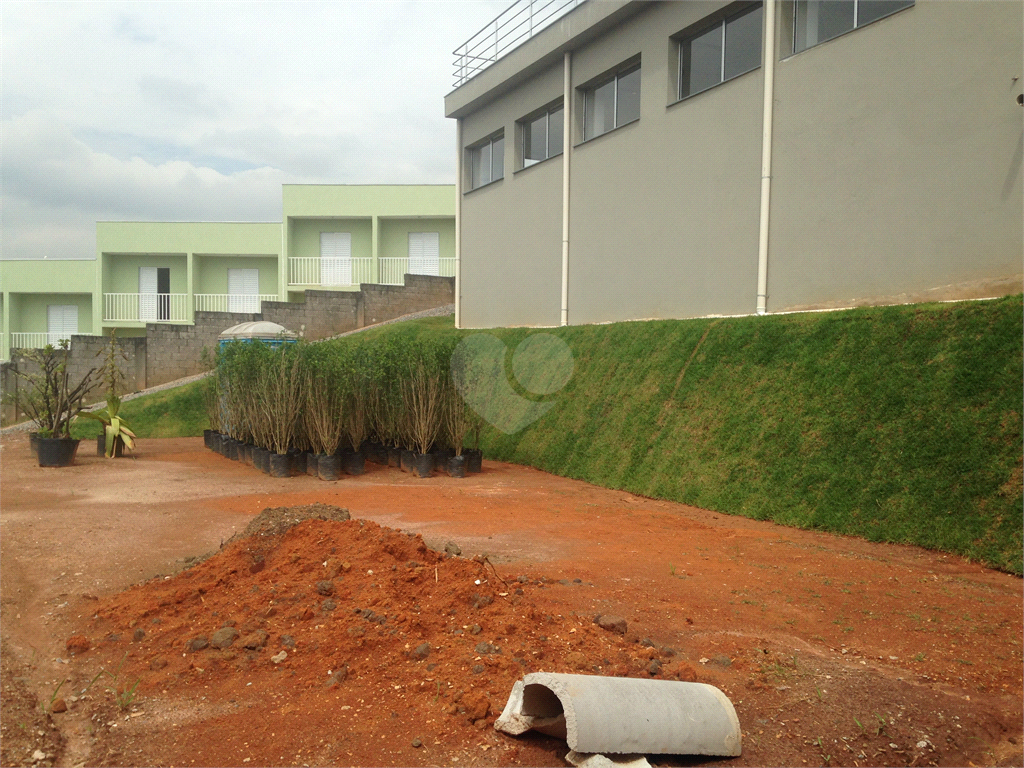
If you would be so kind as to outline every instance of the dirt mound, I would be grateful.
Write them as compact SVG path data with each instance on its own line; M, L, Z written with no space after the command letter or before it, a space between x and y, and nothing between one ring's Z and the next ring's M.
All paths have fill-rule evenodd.
M694 669L668 649L625 642L621 635L598 627L592 616L539 614L533 598L549 581L522 576L505 582L485 558L467 559L431 551L420 536L395 531L364 520L337 520L345 510L313 504L311 507L266 509L240 537L209 559L173 578L154 580L99 603L88 634L98 655L109 657L108 666L127 655L121 675L125 682L141 679L138 696L183 692L201 681L229 702L255 684L267 687L267 703L280 707L301 694L320 692L333 703L344 698L348 707L370 700L393 711L388 736L406 745L433 737L438 744L471 740L498 715L514 682L530 671L574 672L695 679ZM343 752L322 754L320 761L346 763L353 758ZM280 761L279 754L252 758L263 765ZM238 759L234 752L221 756L226 763ZM351 722L346 732L359 731L359 722Z
M350 512L346 509L317 502L309 505L286 507L266 508L253 519L242 532L232 537L230 541L255 536L275 536L283 533L303 521L312 519L316 520L342 522L350 519Z

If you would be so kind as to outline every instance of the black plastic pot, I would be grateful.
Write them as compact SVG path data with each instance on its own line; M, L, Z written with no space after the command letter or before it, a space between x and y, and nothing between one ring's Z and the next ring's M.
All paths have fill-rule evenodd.
M434 466L439 469L442 470L446 468L449 460L454 455L453 451L447 448L434 448L431 452L431 454L434 458Z
M414 470L415 452L407 449L401 449L401 470L407 472L413 472Z
M423 454L416 453L414 456L414 473L417 477L424 478L430 477L434 468L434 455L429 453Z
M482 471L482 451L478 449L465 449L462 454L466 457L467 471L471 473L478 473Z
M221 434L215 444L215 449L220 455L225 456L227 455L227 445L231 438L225 434Z
M387 457L386 465L390 467L401 468L401 449L393 446L386 447Z
M451 457L447 463L447 467L449 475L454 478L466 478L466 457L462 455Z
M347 452L343 458L343 464L345 472L350 475L362 475L365 471L365 455L361 452Z
M251 466L253 463L252 453L253 445L249 443L238 442L237 448L238 460L241 462Z
M269 453L269 473L272 477L279 478L291 477L291 457L288 453L282 454L276 453Z
M305 451L293 450L289 452L292 462L292 469L297 473L302 474L306 474L306 460L307 454Z
M226 458L237 461L239 457L238 454L238 441L233 438L229 438L225 443L225 452L224 454Z
M266 449L259 446L254 446L251 450L254 468L260 471L267 472L268 470L269 458L268 460L269 453Z
M318 455L318 473L321 480L330 481L336 481L340 479L341 473L341 457L336 455Z
M212 444L213 435L217 434L211 429L207 429L203 431L204 445L205 447L210 448Z
M364 445L363 452L367 460L379 465L388 466L388 453L386 448L382 445L378 443L369 443Z
M319 456L311 451L307 452L306 461L306 474L315 477L319 477Z
M38 438L38 462L40 467L64 467L73 465L80 440L71 438Z
M106 442L105 431L106 427L104 425L104 433L101 433L97 438L97 456L106 456ZM123 456L124 444L123 440L120 436L114 439L113 454L114 458L119 458Z

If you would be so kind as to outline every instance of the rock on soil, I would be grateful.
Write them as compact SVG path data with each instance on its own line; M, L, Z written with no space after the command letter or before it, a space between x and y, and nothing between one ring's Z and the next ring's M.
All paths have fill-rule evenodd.
M241 634L233 627L223 627L212 634L209 644L214 648L223 650L231 646L234 641Z
M597 625L603 629L623 635L627 633L627 622L623 617L611 615L599 615L593 620Z
M66 649L70 655L85 653L90 649L90 642L87 637L80 635L74 635L67 640L66 645Z

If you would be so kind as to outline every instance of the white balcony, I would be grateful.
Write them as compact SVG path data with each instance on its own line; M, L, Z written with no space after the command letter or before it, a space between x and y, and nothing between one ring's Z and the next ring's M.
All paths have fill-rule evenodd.
M12 332L10 335L10 347L13 349L42 349L47 345L58 346L61 339L61 334L42 332Z
M232 294L195 294L194 311L230 312L247 313L257 313L261 311L261 302L266 301L278 301L278 295Z
M307 287L355 286L362 284L404 285L404 277L409 271L409 259L405 257L378 258L378 274L374 274L372 258L339 259L316 257L289 257L289 285ZM430 265L415 274L430 274L451 277L455 274L455 258L438 258L436 272Z
M369 257L346 258L340 257L289 257L289 285L312 287L347 287L376 282L373 272L373 259Z
M104 322L161 322L180 323L191 322L187 294L139 293L104 293Z
M380 278L379 283L385 285L404 285L404 274L410 273L408 258L380 258ZM453 277L455 273L455 260L452 256L448 258L439 258L436 273L431 267L423 268L412 274L426 274Z

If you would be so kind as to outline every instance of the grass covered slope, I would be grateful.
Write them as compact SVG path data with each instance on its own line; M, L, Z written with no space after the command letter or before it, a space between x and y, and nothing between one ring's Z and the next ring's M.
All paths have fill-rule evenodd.
M909 543L962 555L1014 573L1022 574L1022 445L1024 300L1019 296L994 301L916 305L782 316L642 322L537 330L455 331L451 317L397 323L327 343L340 346L383 345L401 335L423 346L450 349L458 338L487 332L505 342L508 380L521 396L553 404L549 411L516 435L486 428L482 446L489 458L530 465L553 473L645 495L793 526L857 535L875 541ZM122 413L140 437L198 435L207 426L200 382L125 403ZM513 352L528 335L551 333L569 345L576 367L565 389L545 397L534 397L515 381ZM88 421L75 434L96 435L99 425Z
M126 402L121 406L120 414L130 426L133 432L140 437L179 437L202 436L203 430L209 428L202 392L203 380L198 380L182 386L153 393ZM72 436L81 439L98 437L102 425L96 421L77 419L72 426Z
M486 455L640 494L794 526L858 535L874 541L909 543L960 554L1018 574L1022 571L1021 434L1022 385L1022 299L1018 296L996 301L923 305L769 317L627 323L554 330L572 348L577 370L549 413L517 435L486 432ZM511 350L528 334L523 330L496 331Z

